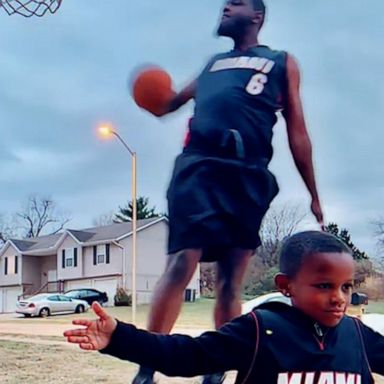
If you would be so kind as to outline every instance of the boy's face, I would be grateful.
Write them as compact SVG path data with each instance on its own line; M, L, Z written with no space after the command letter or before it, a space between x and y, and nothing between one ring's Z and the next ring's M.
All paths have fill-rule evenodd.
M351 255L347 253L316 253L303 259L302 266L294 278L290 279L289 286L289 291L292 297L292 301L293 305L321 324L330 327L336 326L342 318L350 302L353 284L354 274L354 261Z

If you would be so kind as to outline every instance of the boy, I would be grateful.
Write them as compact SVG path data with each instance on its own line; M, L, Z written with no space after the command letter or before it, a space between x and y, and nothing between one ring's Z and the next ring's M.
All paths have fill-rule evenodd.
M98 320L73 320L74 324L86 327L64 332L69 342L76 343L84 350L96 350L149 367L170 376L183 376L187 377L229 370L238 370L236 383L289 384L359 384L374 383L371 371L384 375L384 337L354 318L345 315L352 291L354 272L354 262L350 250L339 240L331 234L315 231L307 231L292 236L285 241L280 254L280 273L274 278L279 291L292 299L292 307L281 303L268 303L255 309L248 314L237 318L216 331L207 332L196 338L184 335L160 335L137 329L132 325L122 323L109 316L97 303L92 304Z

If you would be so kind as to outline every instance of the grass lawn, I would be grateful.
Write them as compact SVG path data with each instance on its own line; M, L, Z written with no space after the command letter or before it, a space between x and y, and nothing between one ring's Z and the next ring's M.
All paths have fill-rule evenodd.
M63 383L68 384L91 384L98 383L129 384L136 372L137 366L96 352L87 352L65 346L53 345L42 345L29 343L0 340L0 359L1 363L0 376L0 384L18 384L22 383L41 384ZM199 378L189 379L175 378L171 379L158 375L159 383L170 383L179 384L183 383L196 384L200 382Z
M0 335L0 360L1 364L0 379L0 384L18 384L22 383L41 384L61 383L70 384L89 384L98 383L129 384L137 370L136 365L94 352L86 352L81 350L76 346L64 344L64 338L56 336L45 336L35 335L27 336L29 342L25 341L25 335L16 336L4 333ZM193 303L184 303L182 311L175 328L190 329L194 328L207 329L212 327L212 315L214 300L210 299L201 299ZM46 318L21 318L2 320L5 325L9 323L26 324L38 324L41 328L68 324L69 329L72 319L81 317L94 318L93 311L78 315L53 316ZM201 378L169 378L157 373L157 382L161 384L165 383L174 384L196 384L201 382ZM131 307L115 307L106 309L113 316L123 321L131 322ZM137 308L137 319L136 324L141 327L145 327L149 306L140 304ZM227 383L233 382L232 375ZM11 336L11 340L7 339Z
M382 301L374 301L370 300L368 305L366 306L365 313L373 313L384 314L384 302Z
M26 319L22 318L0 320L5 326L2 335L0 332L0 384L17 384L21 383L42 384L60 383L71 384L88 384L98 383L129 384L137 370L136 365L94 352L85 352L74 346L64 343L64 337L44 335L44 327L66 326L71 327L72 318L82 317L93 318L94 314L90 310L87 314L76 315L54 316L43 319L39 318ZM195 328L202 329L213 328L212 318L214 303L214 299L201 299L193 303L185 303L175 328L187 330ZM21 335L12 335L5 332L9 323L20 325L37 324L42 331L30 336ZM197 377L188 379L182 378L169 378L157 373L157 384L196 384L201 382L201 378ZM110 314L123 321L130 322L131 318L131 308L127 307L106 308ZM149 306L143 305L137 307L137 319L136 324L141 327L145 327ZM376 302L370 302L365 312L384 313L384 303ZM233 384L235 375L233 374L228 376L225 384ZM376 384L384 384L383 377L376 377Z

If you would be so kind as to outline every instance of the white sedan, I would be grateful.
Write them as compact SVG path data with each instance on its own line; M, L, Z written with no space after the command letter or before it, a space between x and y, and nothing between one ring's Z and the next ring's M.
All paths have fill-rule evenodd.
M57 313L82 313L88 310L90 306L86 301L75 299L56 293L39 294L26 299L18 300L16 307L16 313L22 314L26 317L36 316L45 317Z
M270 302L281 302L286 304L291 305L291 299L283 295L282 293L278 292L272 292L257 297L246 302L242 304L242 313L245 314L251 311L256 307L262 304L264 304Z

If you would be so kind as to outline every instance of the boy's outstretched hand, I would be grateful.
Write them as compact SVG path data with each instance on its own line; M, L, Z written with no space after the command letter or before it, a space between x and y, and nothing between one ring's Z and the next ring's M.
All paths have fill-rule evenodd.
M112 334L117 326L117 322L113 317L109 316L105 310L101 307L99 303L95 302L92 305L93 312L99 317L95 320L79 319L72 320L74 325L80 325L86 327L65 331L64 334L68 342L78 344L81 349L88 350L99 350L105 348L110 342Z

